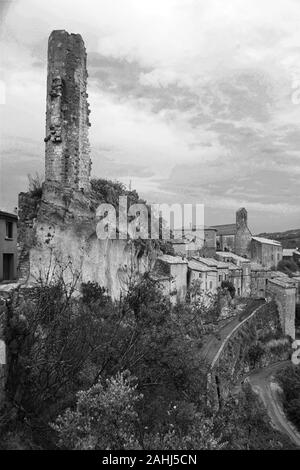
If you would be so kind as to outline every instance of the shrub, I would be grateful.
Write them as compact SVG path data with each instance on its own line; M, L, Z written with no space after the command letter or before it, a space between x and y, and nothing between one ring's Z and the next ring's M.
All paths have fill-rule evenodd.
M234 298L236 290L233 284L229 281L222 281L221 286L222 289L227 289L229 292L232 298Z

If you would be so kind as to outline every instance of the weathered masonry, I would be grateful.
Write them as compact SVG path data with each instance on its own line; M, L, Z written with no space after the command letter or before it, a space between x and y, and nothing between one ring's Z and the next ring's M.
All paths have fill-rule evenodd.
M17 215L0 211L0 282L5 281L11 281L16 279L17 257Z
M86 65L87 55L82 37L78 34L70 34L64 30L52 31L49 38L48 49L47 103L46 110L46 135L45 139L46 145L45 174L46 184L57 183L62 187L85 191L89 189L89 180L91 167L90 148L88 136L89 120L89 111L87 99L87 72Z

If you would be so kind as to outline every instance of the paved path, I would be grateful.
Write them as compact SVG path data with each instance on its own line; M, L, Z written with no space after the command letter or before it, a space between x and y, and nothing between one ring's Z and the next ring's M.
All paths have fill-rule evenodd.
M278 385L276 384L274 376L279 369L284 367L290 363L289 361L283 361L269 366L269 367L261 369L248 376L245 380L249 382L252 388L261 398L266 408L268 414L274 427L281 432L285 434L300 448L300 434L292 424L288 420L283 410L278 390ZM230 320L220 328L218 336L214 335L210 335L206 343L202 349L202 356L212 369L217 362L227 342L235 331L244 323L253 316L264 302L253 304L245 314L241 322L237 316Z
M251 317L256 313L257 308L266 303L262 300L256 300L251 302L245 310L242 321L239 320L239 315L230 320L221 327L218 331L217 335L213 334L209 336L201 351L202 357L206 363L210 365L211 368L213 368L222 352L227 342L230 338L233 333L244 323Z
M292 424L288 420L283 410L278 391L278 385L276 384L274 376L277 371L290 363L290 361L283 361L262 369L253 373L246 379L250 384L252 388L261 398L267 410L269 416L273 425L276 429L289 436L292 441L300 448L300 434Z

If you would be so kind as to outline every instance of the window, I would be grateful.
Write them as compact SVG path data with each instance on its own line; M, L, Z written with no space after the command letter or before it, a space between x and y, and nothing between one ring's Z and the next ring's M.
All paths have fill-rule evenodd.
M201 273L199 273L199 278L201 278Z
M6 238L12 239L13 237L13 224L14 223L6 221Z
M219 276L219 282L223 281L222 280L222 276L220 274Z
M210 281L210 289L212 289L212 281Z

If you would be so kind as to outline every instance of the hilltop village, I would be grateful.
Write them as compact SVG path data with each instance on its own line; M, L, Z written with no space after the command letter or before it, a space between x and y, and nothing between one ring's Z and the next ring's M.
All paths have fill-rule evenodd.
M299 295L300 281L299 272L292 276L277 270L278 263L282 260L300 260L300 252L296 249L283 249L281 243L276 241L251 235L247 222L247 210L243 208L237 211L235 224L222 225L202 228L197 231L196 227L185 230L184 238L179 240L171 240L176 256L165 255L157 259L154 269L157 279L161 279L165 290L174 302L183 300L193 281L200 281L201 288L205 292L216 293L225 280L233 283L237 297L261 297L274 296L279 303L281 303L286 315L295 313L296 303L300 302Z
M95 202L91 193L90 176L92 163L88 134L90 124L87 85L86 53L84 43L80 35L70 34L65 31L53 31L49 39L48 58L45 153L45 180L41 194L21 193L19 197L19 218L14 214L0 213L0 225L5 241L0 246L3 261L0 265L0 281L18 279L21 284L29 285L54 265L53 260L72 264L72 268L78 270L81 282L94 281L105 287L113 298L118 298L128 283L128 272L134 272L138 275L150 271L152 278L157 280L173 304L184 300L192 284L196 282L202 294L215 294L226 282L233 283L236 297L275 298L281 313L281 317L287 333L295 337L294 321L296 305L300 300L300 272L295 272L292 277L276 269L281 260L300 260L299 250L284 250L280 242L252 235L248 225L246 208L237 210L235 223L205 227L186 227L173 231L172 244L173 254L162 254L158 248L141 255L136 248L125 240L99 241L95 234ZM18 254L16 247L18 223Z
M0 409L5 417L0 427L0 440L11 446L11 428L21 443L30 442L29 448L103 449L164 449L166 442L170 449L264 448L279 448L300 445L300 437L283 413L278 420L279 398L270 397L262 404L249 388L263 395L276 368L286 366L292 355L292 345L296 337L295 316L300 300L300 252L296 249L284 249L280 242L252 234L248 226L248 214L245 208L237 209L235 223L211 226L191 226L173 230L169 241L115 238L99 239L96 232L99 204L116 202L109 185L114 185L118 196L125 193L131 203L140 203L137 192L126 190L117 183L91 179L91 152L88 135L90 125L87 86L86 50L81 35L59 30L50 34L48 48L45 154L45 182L19 194L18 215L0 211ZM291 270L278 269L285 263L296 268ZM247 378L249 387L242 387ZM127 379L129 372L133 374L133 379Z

